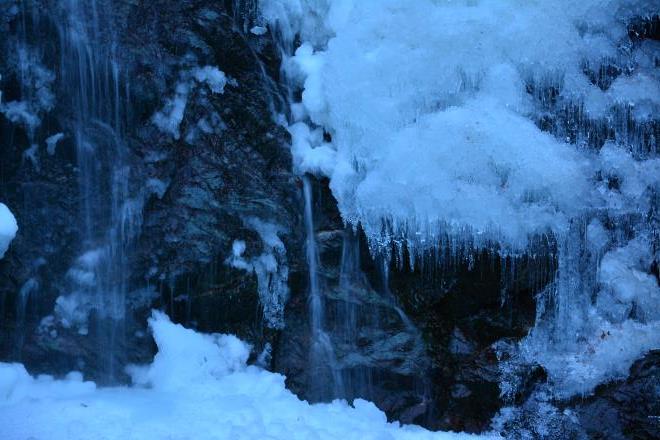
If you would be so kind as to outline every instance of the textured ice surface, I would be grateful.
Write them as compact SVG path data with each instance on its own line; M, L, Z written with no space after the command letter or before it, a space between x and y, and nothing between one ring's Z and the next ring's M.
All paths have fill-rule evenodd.
M73 372L60 381L47 376L31 377L20 364L0 364L0 434L3 439L16 440L29 438L72 439L106 438L113 439L164 439L181 438L210 439L380 439L447 439L500 438L486 435L479 437L465 434L433 433L418 427L388 423L385 415L369 402L357 399L352 407L343 401L312 405L300 400L284 387L284 376L246 365L249 347L234 336L200 334L173 323L163 314L155 312L149 324L159 349L151 365L130 368L135 382L133 387L97 388L94 383L83 381L81 374Z
M299 171L328 175L344 219L362 223L370 236L380 235L383 221L405 236L430 235L467 229L516 248L524 246L529 235L550 230L561 234L567 227L567 220L595 204L589 189L595 158L541 131L533 122L538 109L528 88L556 84L563 97L592 102L595 115L618 102L657 104L658 73L640 66L634 75L619 77L606 93L590 82L584 68L620 56L619 43L626 35L625 19L652 6L650 2L636 1L535 2L499 1L443 1L261 0L263 16L278 28L285 44L291 45L297 32L303 42L284 66L291 79L303 87L302 106L293 110L297 122L291 126L294 160ZM320 127L332 136L332 142L324 141Z

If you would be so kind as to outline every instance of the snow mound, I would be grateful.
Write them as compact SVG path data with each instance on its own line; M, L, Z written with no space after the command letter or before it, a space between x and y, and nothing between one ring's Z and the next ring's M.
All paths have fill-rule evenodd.
M7 206L0 202L0 259L4 257L4 255L15 236L18 229L17 223L15 218Z
M149 325L158 348L158 352L155 356L152 364L147 367L128 367L134 383L142 385L149 385L157 389L170 390L176 390L206 383L214 379L220 378L230 373L244 369L250 352L250 347L233 335L215 334L202 334L170 322L166 315L161 312L154 311L149 321Z
M205 335L172 323L164 313L154 312L149 324L159 349L152 364L141 369L132 368L133 379L140 385L132 387L96 388L92 382L83 382L80 373L72 373L60 381L47 377L32 378L20 364L0 364L0 437L7 440L16 440L28 438L69 439L105 438L110 439L160 439L183 438L208 439L360 439L387 440L500 438L496 435L473 436L466 434L430 432L419 427L388 423L385 414L368 401L356 400L352 406L343 401L312 405L300 400L284 387L284 377L246 364L250 347L232 335Z

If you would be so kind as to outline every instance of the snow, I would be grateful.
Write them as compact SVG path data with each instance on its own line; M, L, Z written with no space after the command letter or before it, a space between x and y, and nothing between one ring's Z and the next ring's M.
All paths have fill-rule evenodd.
M629 45L627 23L630 17L650 16L657 8L655 2L643 0L602 0L535 2L472 0L440 1L374 0L260 0L261 14L286 55L282 67L293 89L303 91L299 101L291 103L290 129L294 170L328 177L344 221L363 226L373 250L388 252L392 243L406 243L412 254L425 246L439 246L448 241L486 247L494 242L503 253L529 250L530 238L548 233L558 241L559 267L555 282L543 292L553 310L540 309L536 327L520 348L546 368L559 396L590 392L598 383L622 377L634 360L650 349L660 347L658 287L650 265L657 258L645 244L653 240L652 226L643 217L654 211L654 195L660 187L660 160L635 143L632 123L646 123L660 112L660 77L657 70L658 43L651 40ZM584 119L597 118L617 129L616 138L594 152L577 141L543 132L536 123L553 110L544 92L551 85L562 105L575 105L584 110ZM600 66L620 66L622 73L609 84L597 82Z
M591 157L542 131L531 121L538 110L525 86L557 83L563 96L586 100L602 111L623 100L656 105L659 80L651 65L632 76L620 76L606 94L588 80L582 69L584 65L598 66L603 59L620 57L619 41L626 36L625 18L653 7L653 1L574 1L537 2L497 1L313 0L261 0L262 16L277 30L285 50L292 51L296 33L303 42L283 64L290 81L303 89L302 100L292 108L295 119L290 126L295 169L327 176L345 221L362 224L372 240L379 238L384 221L398 236L433 238L444 232L457 233L466 229L516 249L524 248L530 235L548 232L564 233L568 220L591 208L595 202L590 195ZM331 134L332 142L324 142L318 127Z
M186 438L205 439L386 439L447 439L500 438L495 435L474 436L465 434L430 432L418 427L388 423L385 415L369 402L357 399L352 406L343 401L312 405L300 400L284 387L284 376L246 365L250 347L232 335L200 334L173 323L162 313L155 311L149 323L159 350L151 365L130 368L135 383L132 387L98 388L94 383L85 381L80 373L73 372L58 381L48 376L31 377L22 365L0 363L0 431L3 439L16 440L28 438L69 439L107 438L156 439Z
M10 244L15 237L18 230L18 226L15 218L12 213L6 205L0 202L0 259L2 259L8 249Z

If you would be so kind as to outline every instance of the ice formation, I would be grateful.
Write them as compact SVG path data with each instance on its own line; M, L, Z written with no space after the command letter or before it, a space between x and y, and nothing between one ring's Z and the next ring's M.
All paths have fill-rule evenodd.
M198 84L206 84L212 93L222 94L227 81L225 74L216 67L212 66L204 66L187 71L176 85L174 96L166 100L166 103L162 109L154 114L152 118L153 123L162 131L171 134L175 139L179 139L180 135L179 128L184 116L189 94L194 86Z
M413 253L423 246L439 246L448 235L453 243L492 247L501 251L526 252L538 235L556 239L559 269L554 282L540 295L537 327L523 343L523 351L538 357L561 395L589 392L597 383L621 376L636 357L660 344L657 310L658 284L651 272L654 248L639 250L640 242L658 240L652 232L660 178L655 137L639 128L658 116L660 80L657 69L657 41L634 42L627 27L630 20L656 12L654 2L638 0L523 2L516 1L296 0L260 0L262 16L280 40L284 55L283 70L293 86L302 90L301 100L291 104L292 150L296 171L328 176L343 218L351 224L361 223L376 252L404 242ZM610 63L619 67L613 80L602 73Z
M286 249L278 235L282 228L274 223L266 222L255 217L245 218L245 224L257 232L262 242L262 250L261 254L248 260L243 257L246 247L245 241L235 240L232 245L232 253L225 263L235 268L256 273L260 303L263 308L263 314L266 325L272 328L282 328L284 324L284 307L289 295L288 279L289 271L287 264Z
M0 259L3 258L5 253L9 247L10 243L14 239L18 229L17 223L15 218L9 209L4 203L0 203Z
M149 323L158 347L153 363L147 366L129 368L135 384L131 387L99 388L92 382L84 381L81 373L73 372L59 380L46 376L31 377L22 365L0 363L0 432L6 440L30 438L67 439L112 438L157 439L164 438L229 439L253 439L258 438L281 439L451 439L496 438L500 436L486 434L479 437L465 434L430 432L418 427L388 423L385 414L365 400L356 400L352 406L343 401L313 405L300 400L284 387L284 377L246 364L250 347L232 335L200 334L170 322L166 315L155 311Z
M58 143L64 138L64 134L62 133L57 133L47 138L46 139L47 152L50 156L51 155L55 154L56 148Z
M536 127L532 116L537 110L527 88L557 82L563 95L580 99L601 92L583 73L583 66L617 54L617 44L626 31L621 19L644 6L644 2L612 2L607 8L600 2L544 2L540 4L519 4L515 2L410 2L262 0L262 12L290 43L298 32L304 42L285 65L290 77L304 87L299 121L292 126L294 160L301 171L328 175L345 220L362 223L370 235L379 235L385 220L410 234L450 232L467 227L477 234L490 234L499 241L516 246L525 245L528 235L549 230L560 232L567 228L567 220L593 205L589 191L591 157ZM657 102L652 93L658 86L657 78L642 70L629 77L619 78L604 97L608 106L622 99ZM333 142L324 142L317 126L329 132Z

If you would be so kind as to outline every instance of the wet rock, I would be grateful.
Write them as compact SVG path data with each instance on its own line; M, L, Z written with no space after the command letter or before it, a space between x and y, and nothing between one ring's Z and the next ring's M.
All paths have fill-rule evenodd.
M633 364L630 370L629 376L626 380L600 386L595 390L594 395L581 401L577 401L571 406L577 415L581 425L590 438L603 439L649 439L660 438L660 350L654 350Z
M174 319L205 331L233 332L253 343L257 351L278 334L264 319L256 271L234 268L228 262L235 239L244 241L246 262L271 252L278 266L277 276L295 279L302 265L299 190L292 172L287 132L274 122L274 114L282 106L275 80L279 74L280 58L270 38L257 36L244 29L255 16L254 2L155 1L99 3L99 15L104 24L95 44L112 46L121 70L123 94L129 102L123 136L131 169L127 191L137 201L139 230L129 252L127 302L121 363L148 361L152 348L145 325L151 307L167 309ZM41 124L35 132L0 116L0 199L9 205L19 221L20 231L5 259L0 260L0 359L24 361L30 370L60 373L82 368L87 377L94 378L96 370L94 327L100 318L91 313L87 335L57 325L47 332L39 332L41 320L54 312L55 300L71 290L66 276L83 249L81 225L82 198L74 140L70 129L75 116L60 74L52 85L55 107L40 111ZM152 118L175 93L176 85L190 77L192 70L209 65L224 72L228 80L222 94L203 83L191 88L179 126L180 137L159 130ZM35 93L19 83L17 58L12 55L19 36L20 11L12 1L0 5L0 31L9 37L0 42L0 69L3 100L21 99L22 93ZM39 19L30 24L28 45L36 46L50 40L54 50L46 51L40 61L46 70L57 72L61 48L56 24L69 19L60 7L45 0L37 0L25 5L26 11ZM285 250L274 252L255 227L255 218L275 225ZM108 134L99 128L93 139L98 142L98 175L109 174L111 155L105 153ZM106 230L109 206L99 203L93 228L100 242ZM23 305L18 291L31 279L40 286ZM65 134L52 155L46 151L44 140L58 131ZM30 157L24 155L33 139L39 146ZM97 201L109 199L105 186ZM269 283L273 275L269 273L261 277ZM147 302L139 299L149 290Z

